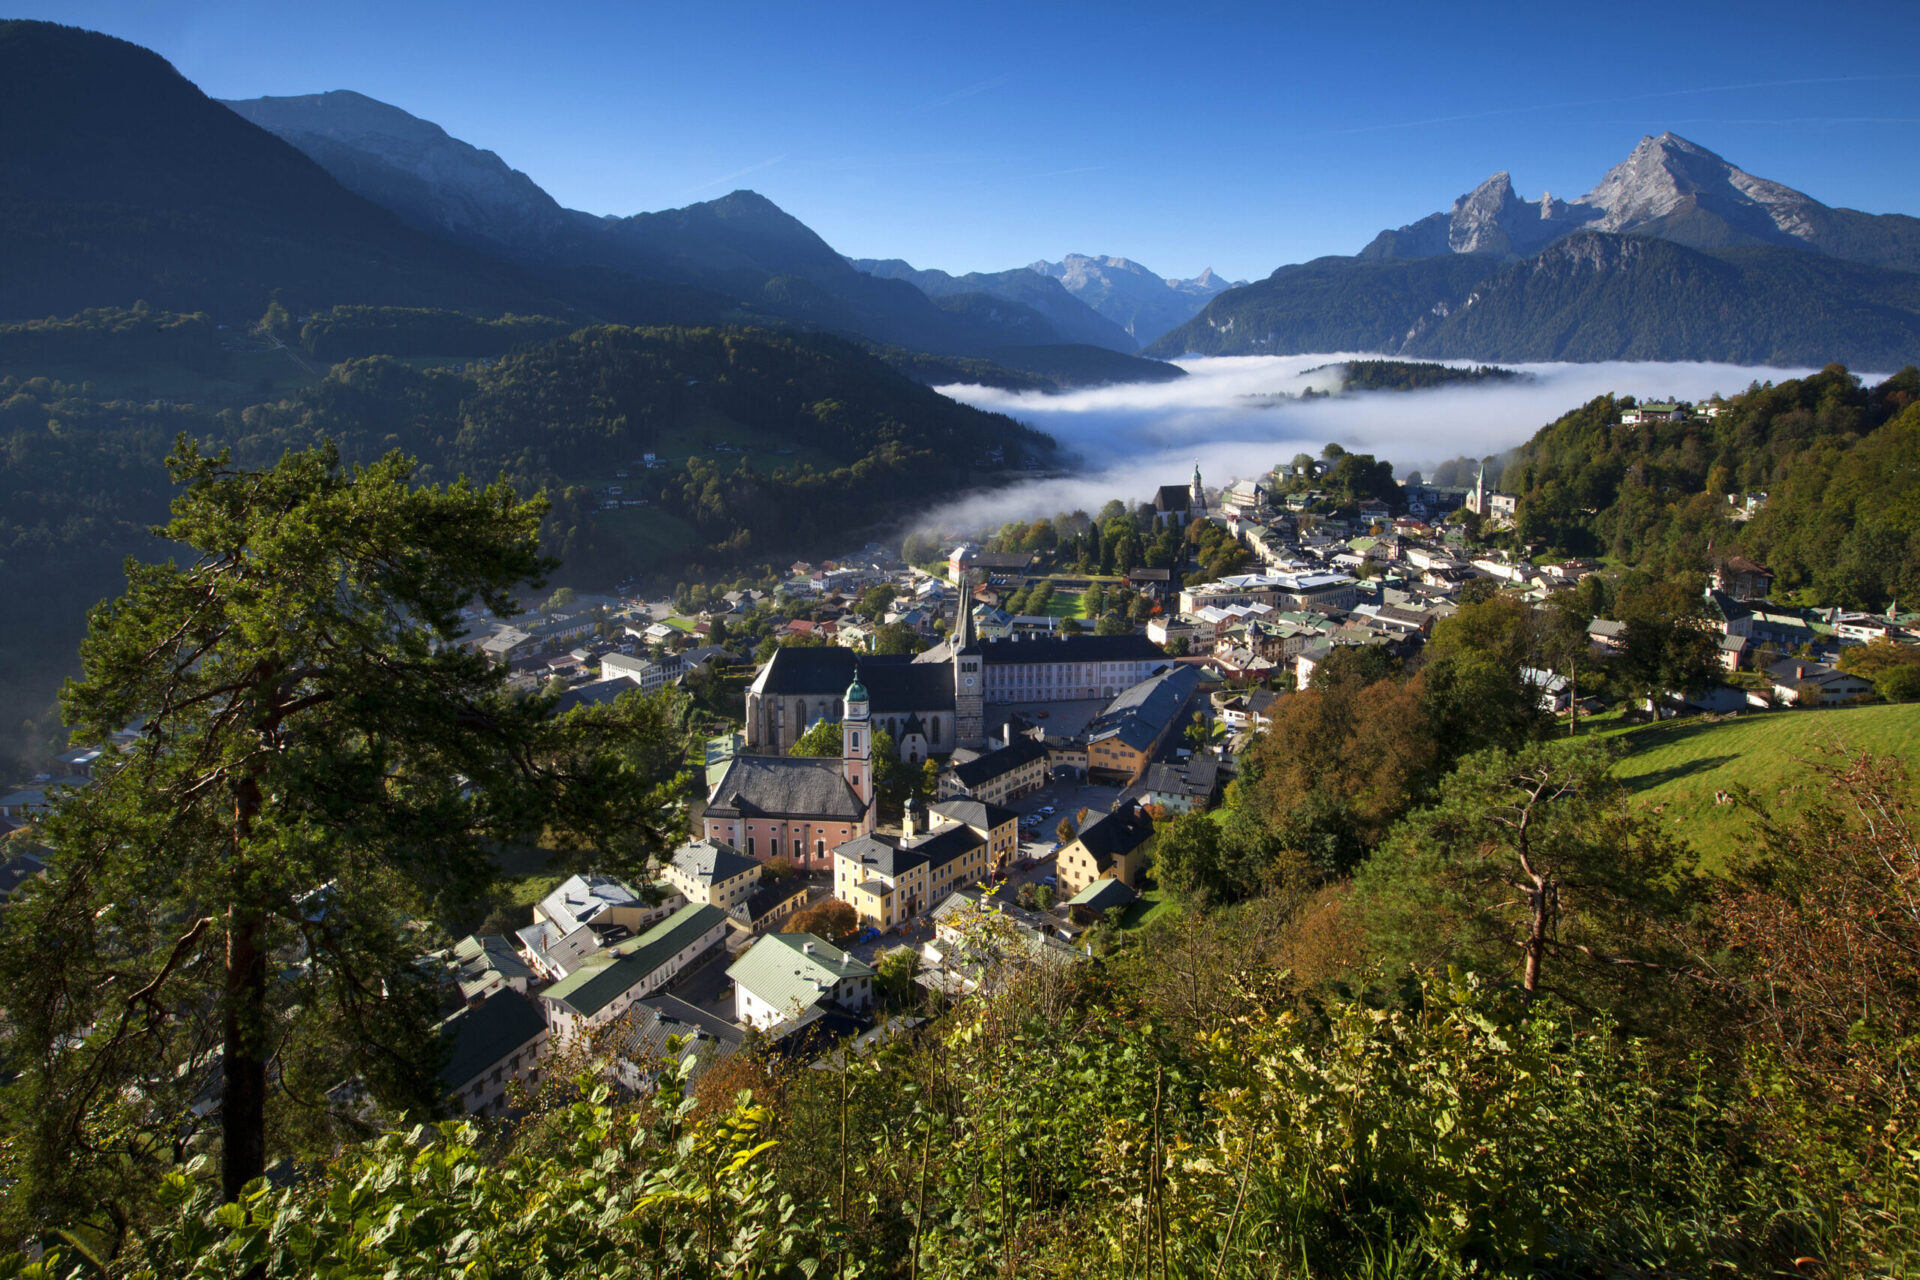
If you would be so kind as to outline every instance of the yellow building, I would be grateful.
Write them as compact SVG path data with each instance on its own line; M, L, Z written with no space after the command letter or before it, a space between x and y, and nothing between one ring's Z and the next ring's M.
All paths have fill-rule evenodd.
M1110 877L1138 890L1146 865L1147 843L1154 832L1151 819L1136 801L1090 822L1058 855L1057 876L1061 893L1071 898L1099 879Z
M995 872L1005 871L1019 855L1018 815L1015 811L978 800L958 798L937 802L929 808L932 830L936 832L947 826L957 824L967 826L988 843L988 867Z
M663 872L663 878L690 902L716 906L730 912L736 904L744 902L754 893L760 882L761 864L722 841L701 839L678 848Z
M853 907L864 923L882 929L892 929L931 909L958 887L983 881L990 872L990 835L981 835L968 823L956 821L921 835L913 835L912 814L908 815L908 835L898 838L878 834L849 841L835 849L834 894Z

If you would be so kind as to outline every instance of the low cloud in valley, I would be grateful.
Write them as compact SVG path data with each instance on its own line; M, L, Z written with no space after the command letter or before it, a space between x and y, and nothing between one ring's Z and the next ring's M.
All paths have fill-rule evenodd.
M1033 480L941 508L926 523L943 530L975 529L1077 509L1094 511L1111 497L1144 502L1158 485L1186 481L1197 458L1209 486L1260 474L1301 451L1317 454L1327 442L1390 459L1401 474L1462 455L1483 456L1510 449L1565 412L1603 393L1694 400L1744 391L1754 381L1778 381L1812 371L1697 363L1536 364L1503 366L1530 375L1524 380L1471 384L1425 391L1339 393L1339 370L1322 367L1371 356L1324 354L1275 357L1202 358L1180 361L1190 376L1173 382L1105 387L1054 395L962 385L940 387L941 393L981 408L1005 413L1054 436L1079 462L1070 475ZM1329 398L1293 399L1308 388L1337 392Z

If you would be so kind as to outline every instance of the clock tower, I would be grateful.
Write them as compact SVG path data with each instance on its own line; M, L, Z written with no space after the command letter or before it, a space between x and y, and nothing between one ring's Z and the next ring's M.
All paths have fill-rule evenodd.
M973 601L969 575L961 573L956 619L951 641L954 685L955 737L957 745L976 749L984 740L984 682L983 657L973 632L972 617Z

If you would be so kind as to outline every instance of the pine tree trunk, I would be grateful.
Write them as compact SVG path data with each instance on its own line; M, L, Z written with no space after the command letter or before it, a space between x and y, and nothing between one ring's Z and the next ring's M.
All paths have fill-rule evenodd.
M1532 917L1527 941L1525 945L1525 961L1523 988L1530 1000L1538 993L1549 916L1550 887L1537 879L1529 894Z
M229 1202L237 1200L247 1183L265 1172L266 1031L267 993L266 915L256 906L238 900L229 906L225 971L225 1000L223 1031L223 1078L221 1104L223 1196ZM247 854L263 799L258 777L249 773L235 787L233 864L231 871L236 898L245 896Z
M223 1195L227 1201L237 1200L246 1184L264 1173L266 1076L263 1035L267 998L267 976L264 917L257 911L236 907L230 909L226 959L226 994L224 1026L224 1061L221 1112L223 1151L222 1173Z

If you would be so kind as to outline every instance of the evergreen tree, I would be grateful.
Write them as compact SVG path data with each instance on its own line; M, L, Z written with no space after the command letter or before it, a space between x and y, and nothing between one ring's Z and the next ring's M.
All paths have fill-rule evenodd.
M511 590L551 568L537 549L544 500L519 501L507 484L415 487L413 461L399 454L346 471L329 444L289 455L265 470L242 470L181 440L167 464L181 492L160 535L189 554L186 564L128 564L126 596L95 608L81 654L84 675L64 690L63 713L83 742L138 726L138 742L48 818L44 834L60 851L54 873L10 909L1 961L28 1125L22 1171L48 1221L98 1210L206 1143L194 1099L215 1093L223 1194L231 1200L277 1156L314 1149L355 1105L333 1100L335 1086L358 1081L381 1103L427 1110L438 1104L434 979L416 963L421 941L407 926L469 899L492 871L479 842L548 828L590 837L611 827L591 806L622 790L622 764L594 762L576 722L552 720L548 698L509 694L504 668L461 644L461 609L476 601L502 616L515 611ZM570 775L581 781L577 808L553 806Z

